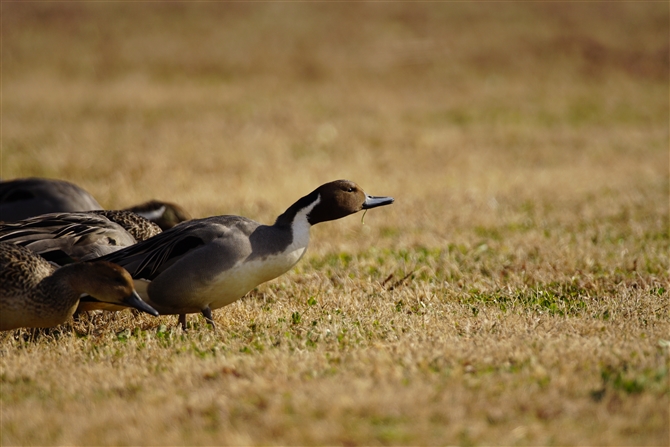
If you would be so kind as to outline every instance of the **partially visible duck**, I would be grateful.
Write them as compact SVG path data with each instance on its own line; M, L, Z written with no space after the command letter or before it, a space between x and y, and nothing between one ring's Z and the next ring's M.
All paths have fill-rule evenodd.
M99 257L153 236L161 232L157 225L130 211L120 211L100 210L100 211L46 214L12 223L0 224L0 242L7 242L27 247L32 251L58 264L69 263L71 259L85 260Z
M103 208L92 195L82 188L68 181L35 177L0 181L0 222L12 222L48 213L103 210ZM183 208L175 203L152 200L147 202L124 209L141 215L147 219L158 224L161 229L170 228L180 222L192 218Z
M76 309L82 294L87 294L89 299L137 309L153 315L159 315L147 303L143 302L134 289L132 279L127 271L117 265L103 261L74 263L58 268L24 247L6 243L0 243L0 330L4 331L25 327L50 327L58 325L66 321Z
M103 208L91 194L73 183L61 180L40 178L19 178L0 182L0 221L7 222L12 222L47 213L98 210Z
M393 203L394 198L368 196L355 182L340 179L323 185L297 201L278 217L273 225L264 225L244 217L225 215L187 221L150 239L102 257L127 269L136 280L144 280L144 287L139 286L143 281L136 281L136 286L143 299L162 314L180 314L179 322L185 329L186 323L185 314L200 312L213 326L212 310L232 303L260 284L275 278L286 272L298 262L306 251L309 241L309 229L314 224L341 218L359 211ZM101 308L81 302L81 310Z

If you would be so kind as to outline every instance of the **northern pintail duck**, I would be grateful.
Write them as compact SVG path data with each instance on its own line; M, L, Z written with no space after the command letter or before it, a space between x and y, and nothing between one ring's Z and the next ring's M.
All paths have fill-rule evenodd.
M302 257L308 247L310 227L318 223L338 219L359 211L393 203L394 198L368 196L355 182L339 180L323 185L297 201L278 217L273 225L264 225L244 217L227 215L210 217L188 221L145 241L107 255L101 258L122 265L133 277L147 282L136 281L136 287L143 299L162 314L179 314L180 325L185 328L185 313L202 313L209 323L213 324L211 311L232 303L260 284L280 276L294 266ZM101 308L87 305L80 310Z
M50 327L58 325L66 321L76 309L82 294L86 294L92 299L107 303L134 308L155 315L159 314L142 300L133 287L132 277L122 267L103 261L74 263L58 268L24 247L6 243L0 243L0 330L4 331L24 327Z
M23 246L51 261L61 264L71 262L72 259L81 260L93 259L134 244L139 240L144 240L161 232L157 225L130 211L100 210L100 211L46 214L12 223L0 224L0 242L7 242Z
M34 177L0 181L0 222L13 222L48 213L103 210L103 208L92 195L82 188L68 181L53 179ZM191 219L190 215L180 206L170 202L153 200L123 209L127 211L132 211L159 225L160 229L167 229L183 221Z

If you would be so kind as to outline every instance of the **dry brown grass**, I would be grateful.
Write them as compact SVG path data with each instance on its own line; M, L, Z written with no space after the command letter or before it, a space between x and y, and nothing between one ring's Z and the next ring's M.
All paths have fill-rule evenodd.
M668 445L669 437L670 358L668 196L668 4L658 3L499 4L451 3L197 3L2 3L2 178L36 175L71 179L112 209L155 198L177 201L197 217L230 212L269 222L292 202L321 183L342 177L357 181L370 193L396 196L396 204L379 210L314 227L309 253L294 270L214 314L219 329L209 331L198 316L188 334L177 331L175 318L102 314L30 338L26 330L0 335L0 440L3 445L259 444Z

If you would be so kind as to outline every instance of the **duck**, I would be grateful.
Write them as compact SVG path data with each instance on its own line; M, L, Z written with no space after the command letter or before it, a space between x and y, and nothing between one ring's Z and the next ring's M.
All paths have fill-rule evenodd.
M179 315L179 324L186 330L186 314L200 313L214 329L212 311L235 302L257 286L289 271L303 256L308 246L311 226L323 222L339 219L357 212L391 204L395 201L392 197L367 195L359 185L349 180L337 180L322 185L296 201L278 217L272 225L265 225L245 217L232 215L213 216L187 221L144 241L99 258L122 266L131 273L140 297L163 315ZM113 306L81 302L80 310L104 309L115 310Z
M0 224L0 241L21 245L57 264L61 265L77 260L85 260L92 259L144 240L161 232L160 226L130 211L116 210L100 210L98 211L62 213L52 213L38 216L11 223Z
M0 181L0 222L13 222L44 214L60 212L93 211L104 209L91 194L76 184L64 180L38 177L29 177ZM191 219L191 215L182 207L174 203L155 199L122 209L134 212L157 224L162 229L167 229L183 221Z
M103 208L91 194L82 188L68 181L34 177L0 181L0 221L7 222L12 222L43 214L59 212L102 210Z
M79 262L60 267L54 265L24 247L8 243L0 243L0 332L21 328L40 328L56 326L63 323L72 316L78 305L80 298L84 293L89 299L125 307L131 307L156 316L158 312L142 300L134 288L132 279L128 272L119 266L105 261L87 262Z

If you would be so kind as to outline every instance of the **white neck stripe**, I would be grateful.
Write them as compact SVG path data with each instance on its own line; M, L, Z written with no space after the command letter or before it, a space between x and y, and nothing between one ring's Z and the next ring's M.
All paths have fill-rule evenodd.
M295 216L291 224L292 238L292 242L286 250L287 253L298 253L298 256L295 260L296 263L304 253L309 243L310 235L309 236L311 225L308 219L309 214L320 201L320 195L314 202L299 211Z
M314 208L314 207L320 203L320 195L318 195L316 200L306 207L300 210L295 216L293 220L292 225L294 227L297 225L301 225L303 221L308 224L308 227L311 226L309 223L308 217L311 212Z

